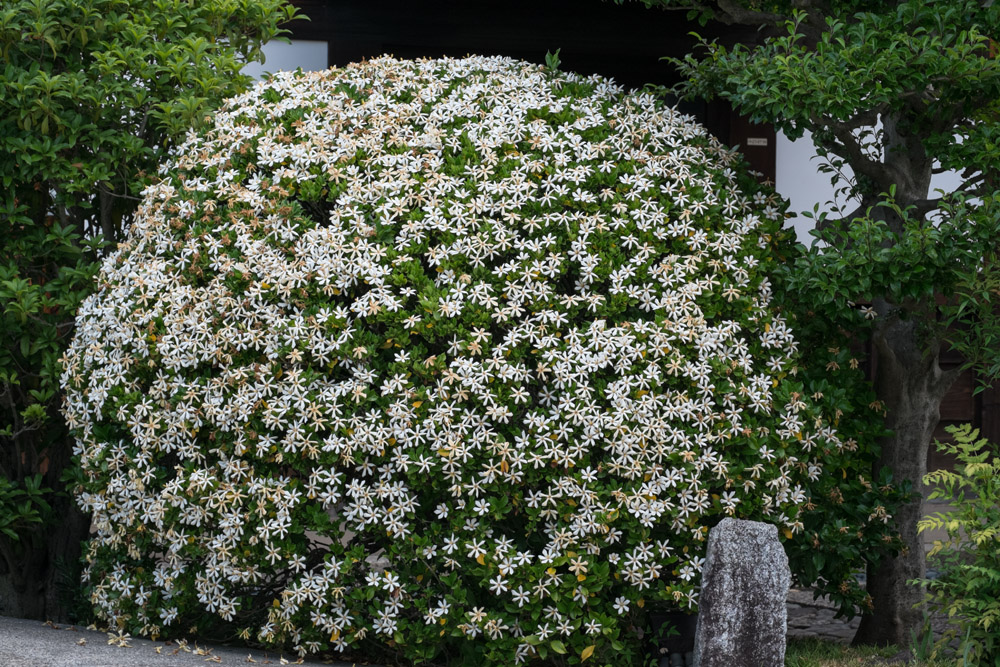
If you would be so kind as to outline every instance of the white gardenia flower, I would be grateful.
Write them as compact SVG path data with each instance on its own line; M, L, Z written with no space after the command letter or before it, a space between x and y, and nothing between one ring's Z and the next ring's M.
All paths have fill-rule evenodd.
M736 168L736 157L689 118L646 92L628 92L600 76L582 77L500 57L406 61L384 57L324 73L279 73L226 103L201 131L189 133L145 193L124 243L104 261L97 292L80 307L74 339L62 362L66 420L74 430L83 479L77 502L95 517L85 576L102 620L149 634L151 624L200 614L259 619L245 634L311 651L325 641L342 650L370 637L389 642L415 618L429 633L423 644L520 638L507 662L527 661L526 636L602 637L608 627L559 615L553 597L577 604L588 619L628 613L630 600L672 587L676 604L695 605L706 526L719 515L762 512L798 532L807 481L824 475L816 452L848 449L810 401L788 388L798 360L793 330L774 310L768 273L782 238L780 201Z

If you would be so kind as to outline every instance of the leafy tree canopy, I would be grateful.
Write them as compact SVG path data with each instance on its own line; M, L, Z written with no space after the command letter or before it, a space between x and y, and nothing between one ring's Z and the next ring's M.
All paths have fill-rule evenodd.
M91 290L101 243L115 241L134 208L145 176L188 129L201 123L218 101L241 90L250 79L239 72L246 61L261 60L261 45L282 33L278 26L296 14L283 0L206 0L193 3L176 0L13 0L0 4L0 241L0 316L5 337L0 348L0 398L4 407L0 421L0 544L0 577L16 594L3 596L2 612L23 615L42 615L47 598L37 594L36 582L54 574L44 545L54 537L31 530L51 512L52 490L61 488L60 475L71 454L65 427L58 414L57 361L72 329L74 310Z
M930 293L965 289L954 313L986 315L983 305L987 278L982 269L995 252L997 212L996 183L1000 161L1000 65L995 38L1000 23L1000 7L991 2L964 0L871 2L681 3L670 0L646 0L647 6L689 6L690 18L763 26L760 44L741 44L728 48L716 42L702 42L703 50L677 63L686 78L686 95L724 98L756 122L770 122L792 139L809 132L835 184L859 205L838 218L820 216L817 235L828 243L813 250L806 274L827 298L876 301L884 324L892 315L923 315ZM974 359L990 362L991 376L1000 368L989 350L991 339L961 341ZM931 192L930 175L951 170L961 173L962 184L950 192Z

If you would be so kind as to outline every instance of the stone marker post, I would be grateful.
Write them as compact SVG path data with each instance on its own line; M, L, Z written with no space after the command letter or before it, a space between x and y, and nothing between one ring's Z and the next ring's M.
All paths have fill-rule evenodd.
M786 600L791 580L787 557L779 540L776 526L759 522L726 518L710 531L702 579L694 653L694 667L779 667L784 664L787 623Z

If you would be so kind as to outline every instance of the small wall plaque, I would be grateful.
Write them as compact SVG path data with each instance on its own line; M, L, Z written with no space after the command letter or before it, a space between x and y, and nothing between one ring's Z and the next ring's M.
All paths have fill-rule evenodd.
M768 145L768 139L765 137L750 137L746 139L746 144L749 148L751 146L760 147Z

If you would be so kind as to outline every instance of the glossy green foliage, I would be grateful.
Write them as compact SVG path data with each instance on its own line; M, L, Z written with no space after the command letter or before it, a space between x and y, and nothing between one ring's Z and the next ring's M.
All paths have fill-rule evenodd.
M0 4L0 320L4 336L0 351L0 503L0 551L4 557L0 573L16 576L27 550L47 538L33 527L42 524L71 453L65 425L59 413L58 361L72 331L75 309L91 291L101 249L115 241L129 220L146 177L188 128L202 123L218 101L243 89L250 79L239 72L245 61L261 60L261 45L284 32L277 27L295 14L282 0L209 0L194 3L166 0L139 3L123 0L16 0Z
M51 509L44 497L49 490L41 486L41 475L35 475L24 480L23 486L19 487L9 480L4 478L0 478L0 504L7 509L0 517L0 530L9 540L19 541L19 532L23 527L40 522Z
M30 209L17 212L10 200L5 202L4 219L13 221L27 215L37 224L47 215L55 215L64 225L68 218L88 217L72 208L90 209L105 224L100 231L110 237L133 206L136 177L152 169L164 155L170 141L202 123L205 116L218 101L241 90L250 78L239 73L244 62L260 59L262 43L280 34L278 24L294 15L282 0L232 0L191 3L167 0L139 3L123 0L26 0L5 3L0 11L0 53L2 57L0 119L0 184ZM102 217L93 200L96 193L104 192L105 206L113 210ZM30 201L33 191L41 201Z

